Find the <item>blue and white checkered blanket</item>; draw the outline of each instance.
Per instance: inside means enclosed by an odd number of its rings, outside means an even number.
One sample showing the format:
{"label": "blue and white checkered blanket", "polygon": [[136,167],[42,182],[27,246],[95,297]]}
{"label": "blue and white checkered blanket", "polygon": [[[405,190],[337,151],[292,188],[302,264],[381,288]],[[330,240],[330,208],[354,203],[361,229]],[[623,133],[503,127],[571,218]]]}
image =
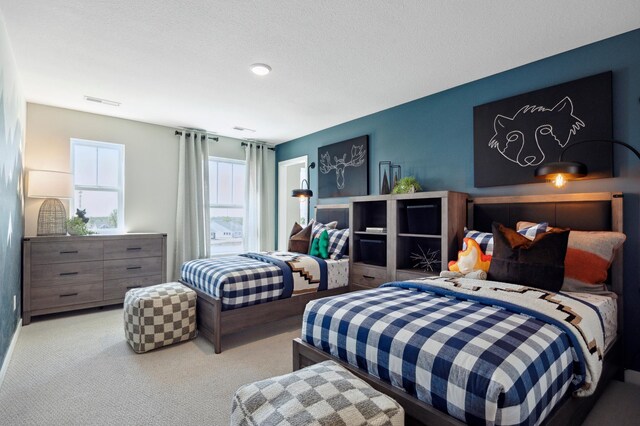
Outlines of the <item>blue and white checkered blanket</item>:
{"label": "blue and white checkered blanket", "polygon": [[294,295],[326,290],[328,277],[326,262],[320,258],[296,253],[278,252],[248,253],[242,255],[189,261],[184,263],[181,268],[181,280],[187,284],[221,300],[223,310],[233,309],[290,297]]}
{"label": "blue and white checkered blanket", "polygon": [[[569,297],[532,291],[526,296],[521,291],[525,287],[493,282],[460,279],[440,280],[388,284],[380,288],[312,301],[305,310],[302,329],[302,340],[401,389],[442,411],[470,424],[539,424],[569,389],[586,394],[593,392],[599,376],[598,362],[601,368],[603,331],[597,310]],[[546,308],[536,319],[536,304],[530,301],[536,297],[564,314],[564,321],[550,317]],[[527,309],[521,309],[514,303],[486,296],[492,293],[508,293],[512,301],[521,296]],[[481,286],[491,286],[481,296],[473,295]],[[575,340],[584,331],[586,346]],[[571,331],[572,323],[579,323],[580,332]]]}

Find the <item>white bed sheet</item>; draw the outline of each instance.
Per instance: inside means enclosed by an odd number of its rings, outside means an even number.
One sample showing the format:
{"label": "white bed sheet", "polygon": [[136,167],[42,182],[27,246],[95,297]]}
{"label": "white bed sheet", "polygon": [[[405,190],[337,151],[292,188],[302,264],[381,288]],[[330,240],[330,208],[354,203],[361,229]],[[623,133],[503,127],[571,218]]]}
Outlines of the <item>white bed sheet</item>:
{"label": "white bed sheet", "polygon": [[617,326],[618,322],[617,317],[617,299],[613,296],[609,296],[578,292],[563,292],[575,298],[586,302],[596,307],[603,319],[605,335],[605,352],[616,338],[617,332]]}
{"label": "white bed sheet", "polygon": [[327,289],[331,289],[343,287],[347,286],[349,282],[349,261],[348,257],[346,257],[338,260],[326,259],[328,278],[327,285]]}

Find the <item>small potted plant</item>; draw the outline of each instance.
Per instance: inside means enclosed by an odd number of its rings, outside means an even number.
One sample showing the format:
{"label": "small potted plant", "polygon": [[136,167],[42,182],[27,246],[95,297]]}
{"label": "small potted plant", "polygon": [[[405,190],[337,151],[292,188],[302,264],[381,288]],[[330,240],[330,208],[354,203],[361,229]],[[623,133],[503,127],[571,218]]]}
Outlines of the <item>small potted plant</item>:
{"label": "small potted plant", "polygon": [[410,177],[405,177],[399,180],[394,187],[392,191],[393,194],[405,194],[418,192],[422,191],[422,189],[416,178],[409,176]]}
{"label": "small potted plant", "polygon": [[87,225],[90,219],[86,217],[86,209],[83,210],[77,209],[76,214],[73,218],[67,220],[67,230],[69,235],[76,236],[80,236],[94,234],[96,233],[90,230],[89,230]]}

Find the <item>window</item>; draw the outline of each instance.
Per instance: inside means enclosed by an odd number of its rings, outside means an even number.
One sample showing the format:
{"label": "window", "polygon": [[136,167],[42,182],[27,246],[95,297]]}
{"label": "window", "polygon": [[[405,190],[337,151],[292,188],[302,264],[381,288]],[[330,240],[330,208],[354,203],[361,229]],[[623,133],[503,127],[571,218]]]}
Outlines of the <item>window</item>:
{"label": "window", "polygon": [[211,256],[238,253],[242,251],[243,245],[244,200],[245,188],[245,161],[210,157],[209,162],[210,223],[211,243]]}
{"label": "window", "polygon": [[122,232],[124,228],[124,145],[75,139],[71,139],[71,162],[74,184],[73,212],[77,209],[86,210],[86,215],[89,219],[88,226],[91,230],[100,233],[107,233]]}

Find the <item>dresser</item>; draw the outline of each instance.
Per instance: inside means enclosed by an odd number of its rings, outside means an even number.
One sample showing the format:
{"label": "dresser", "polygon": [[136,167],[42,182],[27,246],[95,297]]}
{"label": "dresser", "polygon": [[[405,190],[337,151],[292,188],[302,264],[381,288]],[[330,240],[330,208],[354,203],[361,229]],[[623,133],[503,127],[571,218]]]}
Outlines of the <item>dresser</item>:
{"label": "dresser", "polygon": [[166,281],[166,234],[122,234],[118,235],[67,236],[55,237],[26,237],[23,241],[23,325],[29,324],[33,316],[122,303],[126,292],[130,289],[158,284]]}

